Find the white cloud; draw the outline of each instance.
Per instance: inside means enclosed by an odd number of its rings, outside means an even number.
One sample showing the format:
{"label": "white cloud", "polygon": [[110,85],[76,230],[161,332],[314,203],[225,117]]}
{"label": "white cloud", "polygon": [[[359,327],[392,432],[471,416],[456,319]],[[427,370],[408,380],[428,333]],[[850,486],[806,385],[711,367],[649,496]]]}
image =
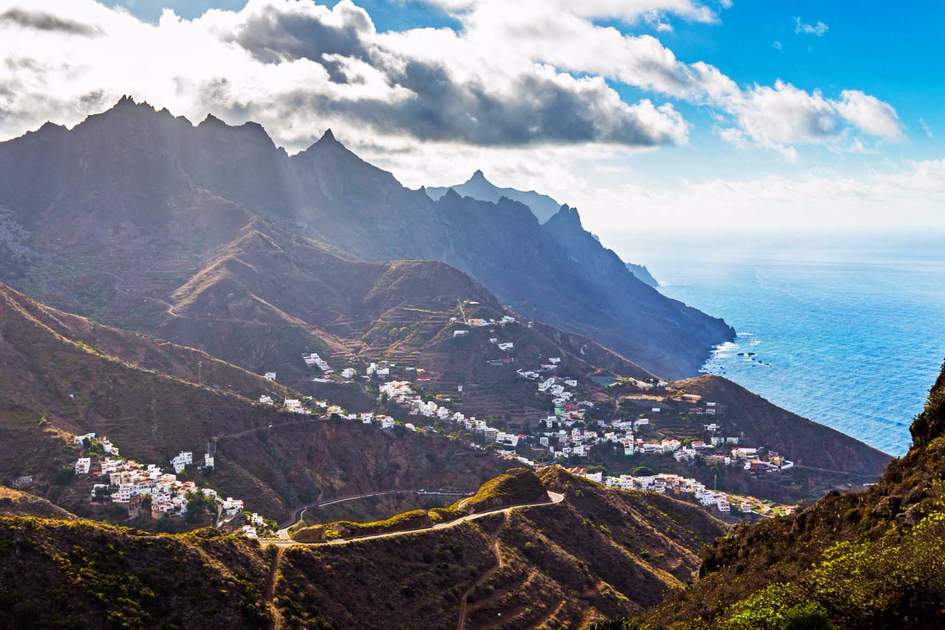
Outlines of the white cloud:
{"label": "white cloud", "polygon": [[[719,21],[716,12],[703,3],[690,0],[582,0],[578,3],[571,0],[542,0],[539,4],[529,0],[524,0],[511,3],[504,0],[425,0],[428,4],[442,8],[453,13],[470,13],[493,7],[503,7],[509,11],[514,12],[522,8],[529,10],[528,4],[538,4],[550,13],[563,11],[588,19],[613,19],[631,23],[641,20],[651,19],[655,16],[674,15],[687,20],[706,23],[713,23]],[[731,3],[722,2],[721,7],[730,9]]]}
{"label": "white cloud", "polygon": [[[579,146],[587,144],[641,148],[686,143],[689,126],[671,101],[676,98],[704,107],[720,118],[718,135],[737,146],[769,148],[797,161],[801,145],[853,146],[859,134],[892,141],[902,138],[901,126],[894,108],[873,96],[849,89],[832,98],[779,81],[772,86],[741,86],[708,62],[684,62],[652,35],[624,35],[618,29],[599,25],[599,20],[668,24],[670,19],[712,23],[720,19],[715,9],[698,0],[518,0],[429,0],[454,14],[463,28],[427,28],[378,33],[368,13],[349,0],[343,0],[330,9],[311,0],[252,0],[240,11],[213,10],[191,21],[166,11],[158,24],[143,23],[124,10],[112,10],[89,0],[51,0],[39,11],[27,0],[0,0],[0,54],[8,71],[0,77],[0,137],[13,137],[48,120],[71,124],[129,94],[197,121],[210,112],[236,124],[251,119],[263,124],[277,143],[291,150],[303,149],[329,125],[342,137],[383,149],[421,141],[473,147]],[[630,85],[649,94],[635,102],[624,102],[606,81]]]}
{"label": "white cloud", "polygon": [[[14,17],[0,21],[0,56],[15,67],[10,76],[0,78],[3,136],[15,135],[48,119],[72,124],[87,113],[99,111],[124,92],[196,119],[211,111],[229,121],[259,120],[279,143],[293,150],[305,147],[328,125],[371,130],[380,137],[406,136],[421,140],[489,145],[568,144],[590,142],[642,147],[686,142],[688,126],[671,104],[625,103],[600,77],[562,72],[539,60],[496,58],[447,29],[424,29],[388,36],[377,33],[369,15],[349,0],[342,0],[331,9],[308,0],[252,0],[239,12],[213,10],[194,20],[183,20],[167,10],[157,25],[142,23],[126,12],[108,9],[88,0],[49,2],[40,16],[25,13],[24,2],[0,1],[0,14]],[[76,36],[76,30],[95,29],[96,38]],[[432,39],[447,45],[421,50]]]}
{"label": "white cloud", "polygon": [[829,29],[828,25],[821,21],[818,21],[813,24],[804,23],[800,17],[794,17],[795,27],[795,34],[801,34],[812,35],[820,37],[826,34]]}
{"label": "white cloud", "polygon": [[846,90],[841,93],[841,100],[835,104],[839,114],[859,128],[875,136],[894,141],[902,139],[902,131],[899,119],[895,110],[889,105],[872,96],[856,90]]}
{"label": "white cloud", "polygon": [[[794,161],[798,156],[797,146],[808,144],[838,144],[851,132],[873,135],[894,142],[902,137],[895,109],[872,96],[849,90],[842,92],[839,99],[829,99],[816,90],[809,92],[780,81],[773,86],[751,86],[742,88],[717,68],[704,62],[686,63],[680,60],[656,38],[648,35],[624,35],[614,28],[600,27],[590,20],[614,16],[607,3],[572,3],[555,0],[555,11],[549,11],[546,3],[526,0],[511,4],[494,0],[469,0],[456,15],[464,27],[459,41],[473,46],[463,49],[462,59],[476,58],[476,50],[488,50],[497,60],[524,59],[534,63],[546,63],[574,72],[591,72],[628,85],[713,108],[725,113],[732,128],[722,136],[742,144],[774,149]],[[637,11],[627,15],[646,21],[652,17],[643,10],[642,3],[629,3]],[[664,12],[672,13],[667,1],[661,5]],[[677,7],[678,15],[686,12]]]}
{"label": "white cloud", "polygon": [[901,126],[895,110],[883,101],[859,91],[842,91],[840,99],[828,99],[819,91],[808,92],[778,80],[773,87],[757,85],[726,100],[725,109],[731,114],[736,127],[725,130],[720,136],[739,147],[752,144],[780,151],[795,158],[794,145],[815,144],[835,144],[845,142],[852,128],[889,141],[899,141],[902,137]]}

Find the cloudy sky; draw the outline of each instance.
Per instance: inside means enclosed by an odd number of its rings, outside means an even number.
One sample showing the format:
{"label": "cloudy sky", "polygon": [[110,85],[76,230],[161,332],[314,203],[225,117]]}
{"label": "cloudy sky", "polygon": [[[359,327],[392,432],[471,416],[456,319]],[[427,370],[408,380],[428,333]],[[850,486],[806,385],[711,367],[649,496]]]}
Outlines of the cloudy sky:
{"label": "cloudy sky", "polygon": [[945,30],[945,3],[916,1],[909,6],[877,0],[800,0],[786,4],[749,0],[217,0],[0,0],[0,140],[15,137],[49,120],[71,126],[128,94],[198,122],[209,112],[233,124],[255,119],[289,152],[302,150],[328,129],[363,157],[391,171],[408,186],[459,184],[479,167],[497,184],[543,191],[580,208],[588,227],[602,234],[641,229],[834,229],[945,226],[945,74],[940,67]]}

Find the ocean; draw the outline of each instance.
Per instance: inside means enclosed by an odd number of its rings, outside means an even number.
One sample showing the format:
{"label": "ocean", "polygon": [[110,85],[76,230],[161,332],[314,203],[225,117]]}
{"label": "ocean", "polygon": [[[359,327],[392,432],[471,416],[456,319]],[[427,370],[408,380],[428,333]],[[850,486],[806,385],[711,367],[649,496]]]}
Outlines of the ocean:
{"label": "ocean", "polygon": [[945,358],[945,239],[877,236],[852,239],[801,237],[786,239],[741,238],[730,242],[721,237],[679,241],[673,238],[625,241],[618,251],[628,260],[645,263],[661,283],[661,292],[726,320],[739,333],[736,340],[717,349],[702,371],[723,375],[780,406],[855,437],[892,455],[903,455],[912,441],[907,427],[920,411]]}

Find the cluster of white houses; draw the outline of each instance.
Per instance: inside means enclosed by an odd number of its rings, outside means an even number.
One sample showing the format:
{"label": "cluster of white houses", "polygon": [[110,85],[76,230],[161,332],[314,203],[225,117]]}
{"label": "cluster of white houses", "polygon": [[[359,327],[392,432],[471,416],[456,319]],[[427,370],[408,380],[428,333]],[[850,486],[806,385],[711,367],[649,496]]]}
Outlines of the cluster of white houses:
{"label": "cluster of white houses", "polygon": [[[225,517],[230,518],[242,513],[244,501],[230,497],[221,498],[216,491],[208,488],[199,488],[193,481],[180,481],[177,476],[194,463],[193,452],[183,451],[170,460],[174,473],[167,472],[155,464],[144,465],[136,461],[121,457],[115,447],[104,437],[97,439],[94,433],[75,437],[75,444],[92,450],[97,445],[101,446],[105,454],[100,456],[91,455],[79,458],[75,465],[76,475],[92,475],[98,482],[93,483],[91,490],[91,500],[98,502],[111,502],[125,507],[133,518],[140,514],[146,498],[150,501],[150,516],[155,519],[164,516],[183,516],[187,513],[188,497],[198,492],[213,500]],[[203,457],[203,468],[212,469],[214,465],[213,455],[208,451]]]}
{"label": "cluster of white houses", "polygon": [[[609,443],[622,448],[625,455],[645,454],[673,456],[677,461],[703,461],[708,464],[733,465],[755,473],[783,471],[795,465],[777,453],[756,448],[738,447],[740,438],[721,435],[721,426],[714,422],[702,426],[708,437],[704,440],[694,440],[685,444],[677,439],[645,439],[636,435],[640,428],[651,426],[651,418],[616,419],[606,423],[604,429],[599,431],[577,428],[572,425],[585,420],[585,411],[594,407],[591,401],[575,401],[573,392],[568,390],[577,386],[577,380],[552,376],[542,378],[541,373],[556,369],[560,360],[552,357],[537,371],[517,370],[520,377],[538,381],[538,392],[551,397],[556,413],[542,421],[545,430],[539,433],[538,446],[547,448],[552,456],[558,459],[575,456],[583,458],[594,444]],[[719,404],[711,401],[703,403],[701,396],[694,394],[680,394],[680,400],[688,404],[700,406],[688,408],[691,414],[716,416]],[[662,406],[655,403],[648,406],[649,414],[655,417],[663,412]]]}
{"label": "cluster of white houses", "polygon": [[[546,357],[535,369],[517,369],[518,376],[536,383],[537,392],[551,399],[555,412],[539,423],[539,430],[533,435],[505,432],[473,417],[468,418],[445,405],[449,400],[424,399],[413,388],[409,380],[391,380],[394,364],[382,361],[369,363],[362,378],[377,380],[379,392],[414,415],[456,424],[481,437],[483,442],[515,450],[522,441],[536,449],[546,449],[552,459],[582,458],[590,455],[590,449],[599,444],[609,444],[621,449],[626,456],[641,454],[670,456],[681,462],[699,461],[712,465],[739,466],[754,473],[774,472],[791,468],[794,464],[774,452],[740,446],[738,437],[726,437],[715,422],[704,425],[705,439],[684,442],[674,438],[645,439],[639,435],[664,411],[661,401],[652,396],[646,413],[635,419],[617,419],[607,422],[598,421],[595,429],[583,428],[587,411],[595,407],[592,401],[577,399],[578,379],[556,375],[562,365],[560,357]],[[369,413],[349,414],[338,407],[329,407],[327,403],[316,403],[329,415],[335,414],[347,419],[379,424],[382,429],[392,428],[396,422],[390,416]],[[679,393],[675,402],[685,404],[690,414],[716,416],[719,407],[715,401],[704,402],[699,394]],[[497,321],[492,319],[464,319],[462,323],[473,327],[502,326],[516,321],[513,317],[506,316]],[[313,414],[301,400],[286,398],[281,405],[285,411],[297,414]],[[430,379],[422,369],[402,366],[397,373],[420,382]],[[317,365],[324,373],[332,369],[315,353],[302,354],[307,365]],[[510,353],[514,348],[513,342],[500,342],[498,337],[491,337],[489,342]],[[357,374],[353,368],[344,368],[342,378],[352,378]],[[263,395],[259,402],[276,405],[270,396]],[[412,423],[404,423],[409,430],[419,430]],[[468,329],[458,329],[454,332],[467,333]]]}
{"label": "cluster of white houses", "polygon": [[756,514],[766,517],[791,513],[797,507],[790,505],[777,505],[749,496],[737,495],[710,489],[697,480],[673,474],[658,474],[643,476],[635,476],[626,474],[618,476],[605,476],[602,472],[588,473],[578,468],[576,472],[593,481],[621,489],[648,491],[679,496],[688,495],[703,506],[716,509],[723,513],[730,513],[734,510],[746,514]]}

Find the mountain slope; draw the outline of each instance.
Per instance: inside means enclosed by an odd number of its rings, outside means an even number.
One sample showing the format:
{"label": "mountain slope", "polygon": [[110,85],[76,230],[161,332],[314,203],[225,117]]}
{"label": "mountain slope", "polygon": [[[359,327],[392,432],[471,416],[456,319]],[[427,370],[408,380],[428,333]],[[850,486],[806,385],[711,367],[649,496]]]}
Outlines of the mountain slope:
{"label": "mountain slope", "polygon": [[[371,166],[346,149],[329,133],[306,151],[290,157],[276,147],[257,124],[230,127],[211,117],[195,127],[182,118],[127,100],[69,130],[52,125],[0,145],[0,278],[54,306],[90,315],[122,327],[146,330],[145,323],[168,308],[168,296],[202,269],[259,216],[289,231],[315,237],[360,260],[432,259],[446,262],[473,276],[504,303],[533,316],[541,310],[541,318],[564,329],[591,337],[656,373],[676,377],[695,373],[712,346],[732,336],[731,330],[721,322],[652,291],[623,269],[614,277],[600,278],[592,267],[554,253],[558,246],[526,208],[526,217],[503,201],[461,217],[466,205],[447,195],[435,203],[425,193],[404,188],[391,174]],[[498,258],[508,262],[502,269],[487,262]],[[495,237],[515,233],[517,242]],[[547,261],[554,262],[554,273],[547,273]]]}
{"label": "mountain slope", "polygon": [[[237,239],[218,250],[217,255],[169,296],[170,307],[139,325],[164,338],[200,348],[256,372],[277,371],[282,381],[304,390],[310,383],[311,372],[298,357],[304,351],[317,351],[338,368],[385,359],[427,369],[436,384],[477,383],[497,372],[487,366],[482,353],[496,350],[483,341],[478,350],[454,340],[453,331],[464,327],[463,318],[499,319],[509,314],[492,294],[469,277],[444,263],[425,261],[362,262],[338,256],[323,245],[258,220],[245,228]],[[639,378],[651,378],[646,371],[589,341],[539,325],[528,327],[515,323],[515,339],[521,360],[541,356],[559,356],[579,370],[588,371],[601,367]],[[501,370],[507,382],[518,380],[513,370]]]}
{"label": "mountain slope", "polygon": [[911,426],[915,445],[903,459],[892,462],[880,482],[864,491],[846,494],[832,493],[790,517],[739,527],[713,545],[704,556],[700,581],[643,617],[643,625],[655,627],[828,627],[828,623],[841,628],[880,627],[926,628],[935,626],[945,610],[945,566],[942,542],[945,538],[945,495],[941,481],[945,471],[945,370],[931,391],[926,408]]}
{"label": "mountain slope", "polygon": [[[734,332],[720,320],[709,318],[700,312],[663,296],[634,277],[613,253],[602,248],[581,226],[575,210],[565,208],[542,227],[524,205],[506,199],[492,205],[449,192],[436,203],[440,214],[450,224],[452,237],[435,256],[479,278],[492,278],[486,284],[502,299],[524,314],[592,338],[628,357],[646,357],[637,362],[659,375],[674,377],[695,373],[705,359],[709,340],[730,337]],[[479,253],[477,243],[489,243],[493,252],[486,256]]]}
{"label": "mountain slope", "polygon": [[67,627],[106,628],[196,627],[209,628],[260,628],[269,625],[270,616],[263,593],[270,562],[250,542],[207,532],[175,537],[154,535],[92,522],[0,517],[0,602],[0,629]]}
{"label": "mountain slope", "polygon": [[788,455],[798,468],[805,469],[844,472],[873,479],[881,473],[890,460],[888,455],[845,434],[782,409],[731,381],[715,375],[704,375],[699,377],[675,382],[668,387],[671,392],[695,394],[724,406],[727,410],[727,429],[734,435],[749,435],[761,440],[771,449]]}
{"label": "mountain slope", "polygon": [[0,486],[0,516],[34,516],[48,518],[66,519],[75,518],[73,514],[40,497],[14,489]]}
{"label": "mountain slope", "polygon": [[212,628],[255,628],[272,626],[276,615],[283,627],[439,628],[482,627],[500,621],[512,627],[574,627],[608,615],[632,612],[681,587],[691,574],[699,546],[721,532],[724,526],[697,508],[666,497],[642,493],[609,490],[553,467],[538,475],[545,489],[565,495],[561,503],[511,509],[444,529],[331,546],[296,545],[280,549],[204,531],[183,535],[156,535],[83,521],[71,522],[25,518],[0,518],[0,610],[10,611],[0,619],[0,627],[47,627],[62,619],[81,620],[89,627],[106,627],[121,620],[133,628],[171,623]]}
{"label": "mountain slope", "polygon": [[[451,486],[464,488],[505,468],[496,458],[444,438],[404,432],[384,432],[358,423],[326,421],[289,414],[252,402],[263,393],[280,400],[291,391],[203,353],[97,325],[38,304],[8,288],[0,286],[0,440],[8,450],[0,462],[0,480],[31,475],[50,498],[76,494],[56,482],[57,474],[78,457],[70,436],[92,432],[107,436],[127,455],[143,463],[164,464],[181,449],[201,453],[212,439],[216,442],[217,466],[210,483],[221,492],[246,499],[247,506],[282,519],[294,507],[318,499],[383,489]],[[87,503],[87,491],[77,494],[84,499],[76,509]]]}

